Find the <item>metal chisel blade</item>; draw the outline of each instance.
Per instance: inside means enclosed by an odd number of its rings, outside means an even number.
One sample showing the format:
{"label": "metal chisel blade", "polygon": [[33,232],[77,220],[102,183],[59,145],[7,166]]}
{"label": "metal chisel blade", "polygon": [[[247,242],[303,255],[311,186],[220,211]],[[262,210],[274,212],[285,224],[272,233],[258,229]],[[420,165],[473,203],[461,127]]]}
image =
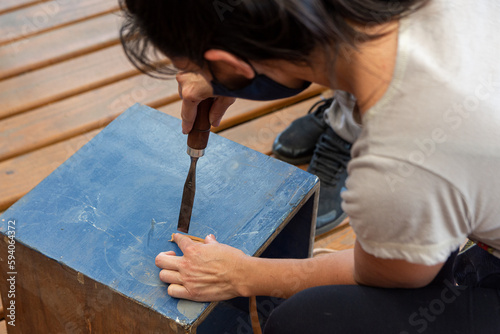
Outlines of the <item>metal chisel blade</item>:
{"label": "metal chisel blade", "polygon": [[194,157],[191,157],[191,163],[184,187],[179,218],[177,230],[188,234],[194,200],[196,188],[196,165],[198,158]]}

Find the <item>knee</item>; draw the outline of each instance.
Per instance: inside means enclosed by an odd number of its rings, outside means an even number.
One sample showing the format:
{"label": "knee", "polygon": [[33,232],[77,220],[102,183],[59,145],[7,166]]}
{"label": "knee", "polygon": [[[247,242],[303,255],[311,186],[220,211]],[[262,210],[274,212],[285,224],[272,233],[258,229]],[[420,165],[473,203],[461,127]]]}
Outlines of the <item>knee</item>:
{"label": "knee", "polygon": [[349,325],[350,321],[346,323],[349,318],[350,312],[354,309],[354,305],[349,305],[349,301],[353,300],[352,296],[359,287],[355,286],[322,286],[308,289],[300,292],[290,298],[284,302],[272,312],[266,324],[264,334],[295,334],[331,332]]}
{"label": "knee", "polygon": [[321,307],[321,301],[317,299],[316,290],[319,288],[311,288],[298,293],[282,303],[282,304],[273,310],[268,319],[265,326],[264,334],[301,334],[310,332],[311,322],[315,323],[314,314],[318,312],[317,307]]}
{"label": "knee", "polygon": [[285,333],[289,334],[287,320],[291,318],[287,311],[283,304],[282,304],[272,312],[266,322],[263,334],[285,334]]}

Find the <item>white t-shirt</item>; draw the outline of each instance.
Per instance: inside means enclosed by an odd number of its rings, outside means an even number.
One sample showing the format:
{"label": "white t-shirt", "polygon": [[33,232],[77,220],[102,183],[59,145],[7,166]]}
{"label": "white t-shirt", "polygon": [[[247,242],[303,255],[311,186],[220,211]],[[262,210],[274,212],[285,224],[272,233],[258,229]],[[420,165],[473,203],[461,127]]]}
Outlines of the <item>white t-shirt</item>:
{"label": "white t-shirt", "polygon": [[451,252],[457,249],[467,237],[490,246],[491,252],[500,257],[500,2],[496,0],[431,0],[428,6],[400,21],[398,51],[394,77],[384,97],[363,116],[363,131],[351,150],[353,158],[348,166],[347,190],[343,194],[343,208],[350,218],[358,240],[365,251],[378,257],[431,265],[446,261]]}

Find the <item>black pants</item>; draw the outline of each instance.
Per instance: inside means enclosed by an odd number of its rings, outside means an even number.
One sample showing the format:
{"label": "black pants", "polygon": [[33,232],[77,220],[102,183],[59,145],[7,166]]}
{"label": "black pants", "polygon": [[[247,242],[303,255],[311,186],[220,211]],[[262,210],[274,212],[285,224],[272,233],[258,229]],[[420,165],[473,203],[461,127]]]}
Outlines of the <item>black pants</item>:
{"label": "black pants", "polygon": [[[308,289],[293,296],[273,311],[265,326],[265,334],[284,333],[288,334],[329,333],[356,334],[370,334],[375,333],[392,334],[426,333],[441,334],[455,333],[480,334],[500,333],[500,260],[475,246],[473,257],[479,255],[479,259],[471,260],[477,263],[488,262],[491,270],[474,276],[470,265],[471,261],[469,254],[461,255],[456,259],[456,252],[452,255],[434,281],[426,287],[418,289],[386,289],[361,286],[326,286]],[[461,271],[467,270],[468,283],[475,281],[473,286],[456,285],[457,268]],[[482,278],[487,278],[487,285],[482,285]],[[457,275],[463,278],[463,271]]]}

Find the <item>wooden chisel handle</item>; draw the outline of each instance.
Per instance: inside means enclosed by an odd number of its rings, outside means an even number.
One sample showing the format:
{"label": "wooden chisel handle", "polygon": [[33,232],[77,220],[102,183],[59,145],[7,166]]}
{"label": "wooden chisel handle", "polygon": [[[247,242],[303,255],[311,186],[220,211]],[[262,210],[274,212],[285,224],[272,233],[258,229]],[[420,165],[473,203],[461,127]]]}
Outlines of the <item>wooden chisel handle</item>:
{"label": "wooden chisel handle", "polygon": [[202,150],[206,148],[208,142],[211,126],[209,119],[209,112],[211,108],[215,98],[209,98],[202,101],[198,106],[197,111],[197,115],[192,129],[188,136],[187,144],[190,148],[198,150]]}

